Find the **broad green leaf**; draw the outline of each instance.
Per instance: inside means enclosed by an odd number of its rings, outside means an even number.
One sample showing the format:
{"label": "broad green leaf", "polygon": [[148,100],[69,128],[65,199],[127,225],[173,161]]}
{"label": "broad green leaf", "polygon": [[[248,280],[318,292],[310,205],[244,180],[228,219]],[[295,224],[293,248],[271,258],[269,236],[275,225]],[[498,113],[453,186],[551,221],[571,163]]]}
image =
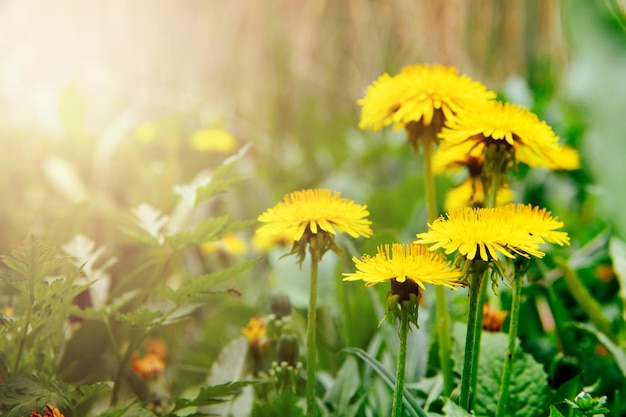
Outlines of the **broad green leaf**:
{"label": "broad green leaf", "polygon": [[557,408],[552,405],[550,405],[550,413],[549,417],[565,417]]}
{"label": "broad green leaf", "polygon": [[158,415],[155,413],[137,404],[129,404],[122,407],[110,409],[100,414],[99,413],[99,417],[154,417]]}
{"label": "broad green leaf", "polygon": [[[365,361],[376,372],[392,391],[395,389],[395,377],[377,360],[361,349],[355,348],[348,348],[343,350],[344,352],[353,354]],[[421,408],[416,399],[405,387],[403,394],[403,403],[406,409],[412,416],[427,417],[425,411]]]}
{"label": "broad green leaf", "polygon": [[445,404],[442,410],[444,412],[444,416],[449,417],[467,417],[472,416],[464,410],[458,405],[448,398],[445,400]]}
{"label": "broad green leaf", "polygon": [[249,268],[259,260],[257,258],[226,269],[222,269],[212,273],[189,279],[190,280],[177,290],[167,287],[162,290],[164,296],[177,304],[193,302],[200,302],[205,301],[214,294],[213,289],[214,286],[238,275]]}
{"label": "broad green leaf", "polygon": [[[620,283],[620,293],[623,303],[626,303],[626,243],[622,240],[616,237],[611,237],[609,244],[609,252],[612,261],[613,269]],[[626,321],[626,309],[623,309],[622,314],[622,318]]]}
{"label": "broad green leaf", "polygon": [[[547,376],[541,364],[535,361],[532,356],[522,351],[518,343],[514,357],[509,392],[509,405],[508,412],[510,416],[522,417],[543,415],[547,412],[552,394],[552,390],[547,383]],[[501,333],[482,332],[478,373],[477,395],[474,410],[477,415],[485,417],[495,416],[497,406],[501,376],[508,343],[508,335]],[[456,323],[453,329],[453,354],[455,369],[460,374],[463,362],[466,327],[463,323]]]}
{"label": "broad green leaf", "polygon": [[333,405],[335,410],[348,410],[353,398],[357,392],[360,386],[360,377],[358,367],[355,359],[351,357],[348,357],[340,369],[333,384],[324,396],[324,402],[328,403]]}
{"label": "broad green leaf", "polygon": [[626,377],[626,354],[623,349],[616,345],[604,334],[595,328],[587,324],[583,323],[574,323],[573,326],[579,329],[596,337],[599,343],[603,345],[612,355],[618,367],[624,376]]}

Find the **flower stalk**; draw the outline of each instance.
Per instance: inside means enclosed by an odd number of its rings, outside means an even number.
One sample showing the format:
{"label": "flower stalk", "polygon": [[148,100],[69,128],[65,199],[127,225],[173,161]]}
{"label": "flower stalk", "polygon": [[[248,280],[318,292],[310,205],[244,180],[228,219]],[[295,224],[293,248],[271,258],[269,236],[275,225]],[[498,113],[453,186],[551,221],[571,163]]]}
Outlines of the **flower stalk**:
{"label": "flower stalk", "polygon": [[512,366],[514,358],[517,338],[521,300],[522,276],[515,275],[512,284],[512,304],[511,308],[509,329],[507,350],[504,362],[500,386],[496,417],[504,417],[507,413],[509,393],[509,389]]}
{"label": "flower stalk", "polygon": [[316,342],[316,325],[317,295],[317,286],[319,255],[318,251],[311,247],[311,266],[310,281],[309,302],[307,320],[307,335],[306,356],[307,360],[306,373],[307,380],[306,385],[306,391],[307,417],[313,417],[317,415],[316,392],[316,359],[317,355]]}
{"label": "flower stalk", "polygon": [[397,417],[402,416],[402,401],[404,388],[405,370],[406,365],[407,343],[408,333],[410,325],[409,310],[411,301],[403,301],[401,305],[399,317],[399,328],[398,332],[399,336],[399,349],[397,361],[396,376],[395,386],[392,407],[392,417]]}
{"label": "flower stalk", "polygon": [[474,267],[472,279],[469,288],[469,308],[465,347],[464,359],[460,392],[460,406],[466,411],[470,412],[470,402],[471,398],[475,393],[472,392],[472,381],[476,378],[477,366],[474,366],[474,351],[478,348],[480,329],[476,329],[479,324],[478,315],[483,313],[478,308],[483,278],[486,268],[481,265],[481,262],[475,262],[473,266]]}

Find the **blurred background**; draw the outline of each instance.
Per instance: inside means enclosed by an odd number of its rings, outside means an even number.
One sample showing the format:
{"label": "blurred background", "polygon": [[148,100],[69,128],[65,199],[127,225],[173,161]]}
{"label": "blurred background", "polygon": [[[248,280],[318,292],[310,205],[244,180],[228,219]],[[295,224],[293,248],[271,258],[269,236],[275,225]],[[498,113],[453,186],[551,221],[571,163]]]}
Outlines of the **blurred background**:
{"label": "blurred background", "polygon": [[193,151],[188,140],[196,130],[220,128],[235,136],[238,147],[252,143],[247,174],[255,178],[252,197],[239,209],[252,218],[286,192],[329,182],[352,198],[365,197],[359,183],[388,186],[399,180],[391,162],[382,160],[374,173],[366,156],[403,141],[393,133],[362,133],[355,130],[360,112],[355,100],[363,96],[367,86],[384,71],[394,74],[404,66],[417,63],[449,64],[509,99],[529,107],[550,123],[564,142],[582,150],[585,192],[595,195],[601,211],[623,234],[626,229],[622,192],[623,158],[626,153],[626,22],[622,0],[520,1],[516,0],[368,1],[183,1],[86,2],[69,0],[28,2],[7,0],[0,2],[0,143],[2,147],[0,188],[5,201],[0,210],[3,249],[29,231],[42,232],[63,209],[80,202],[116,210],[166,196],[172,184],[189,181],[196,170],[209,166],[215,151]]}

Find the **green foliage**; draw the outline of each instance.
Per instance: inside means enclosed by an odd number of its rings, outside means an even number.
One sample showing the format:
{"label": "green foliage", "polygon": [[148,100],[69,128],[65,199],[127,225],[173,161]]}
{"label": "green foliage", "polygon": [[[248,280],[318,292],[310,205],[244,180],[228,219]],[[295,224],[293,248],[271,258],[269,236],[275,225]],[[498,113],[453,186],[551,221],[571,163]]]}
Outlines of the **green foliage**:
{"label": "green foliage", "polygon": [[[522,351],[518,344],[514,355],[511,381],[508,413],[512,416],[539,416],[547,414],[549,408],[552,391],[548,384],[548,378],[541,364],[537,363],[532,356]],[[495,416],[500,385],[500,380],[506,353],[508,341],[508,337],[504,334],[483,332],[481,340],[478,374],[477,394],[475,400],[475,410],[477,415],[486,416]],[[463,347],[466,329],[464,325],[456,323],[453,330],[454,344],[453,350],[455,367],[459,370],[463,359]]]}
{"label": "green foliage", "polygon": [[265,405],[256,403],[252,411],[251,417],[272,417],[281,416],[300,417],[304,417],[305,415],[304,411],[297,405],[297,397],[289,391],[285,391],[281,395],[277,397],[270,403]]}
{"label": "green foliage", "polygon": [[[230,382],[218,385],[201,387],[196,397],[192,399],[189,399],[177,397],[173,398],[174,406],[170,413],[170,414],[175,415],[175,413],[189,407],[201,407],[221,403],[228,400],[228,397],[235,395],[244,387],[250,385],[252,381],[237,381],[235,382]],[[195,414],[199,416],[203,414]]]}
{"label": "green foliage", "polygon": [[4,379],[0,385],[0,409],[5,417],[18,417],[29,415],[32,410],[42,408],[47,404],[52,404],[65,411],[66,416],[71,416],[70,410],[77,410],[80,405],[95,396],[109,392],[110,388],[107,384],[103,383],[75,387],[54,379],[45,379],[32,375],[19,374]]}

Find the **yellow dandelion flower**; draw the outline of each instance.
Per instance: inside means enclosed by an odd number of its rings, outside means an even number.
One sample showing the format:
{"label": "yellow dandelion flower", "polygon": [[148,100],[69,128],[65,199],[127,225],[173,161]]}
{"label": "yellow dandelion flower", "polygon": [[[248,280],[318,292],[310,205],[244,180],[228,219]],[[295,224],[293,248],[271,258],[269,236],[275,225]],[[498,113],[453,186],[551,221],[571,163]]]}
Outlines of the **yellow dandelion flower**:
{"label": "yellow dandelion flower", "polygon": [[314,235],[323,232],[334,235],[338,232],[344,232],[355,238],[360,236],[370,237],[373,233],[370,227],[371,222],[366,218],[369,214],[365,205],[358,205],[348,199],[341,197],[339,192],[333,192],[321,189],[308,189],[291,193],[285,196],[283,200],[273,207],[267,210],[258,217],[258,221],[266,223],[256,231],[261,236],[289,236],[291,241],[299,241],[306,233]]}
{"label": "yellow dandelion flower", "polygon": [[430,224],[428,232],[418,234],[415,243],[429,245],[431,250],[444,248],[446,255],[456,251],[468,259],[473,260],[479,258],[485,261],[496,260],[498,252],[509,258],[515,258],[515,254],[528,258],[531,256],[541,258],[545,254],[539,250],[539,244],[546,242],[561,244],[567,244],[570,240],[564,232],[554,231],[563,224],[551,217],[549,212],[529,206],[510,204],[506,206],[493,208],[470,208],[466,207],[450,211],[446,217],[440,217]]}
{"label": "yellow dandelion flower", "polygon": [[[459,185],[450,189],[446,195],[444,206],[447,211],[463,207],[479,207],[484,206],[485,198],[484,190],[482,182],[479,178],[469,177]],[[501,206],[510,203],[513,199],[513,192],[507,185],[498,190],[496,205]]]}
{"label": "yellow dandelion flower", "polygon": [[465,76],[459,76],[455,68],[438,65],[415,65],[406,67],[397,75],[392,77],[386,73],[380,76],[368,89],[365,97],[356,102],[363,107],[359,124],[359,128],[363,129],[378,130],[393,123],[395,130],[401,129],[411,122],[419,122],[423,126],[429,126],[435,119],[440,123],[450,118],[463,109],[481,101],[495,99],[495,93],[489,91],[481,84]]}
{"label": "yellow dandelion flower", "polygon": [[276,247],[283,247],[290,246],[293,242],[292,237],[285,234],[277,235],[273,235],[259,234],[257,229],[252,238],[252,244],[255,249],[262,252],[266,252]]}
{"label": "yellow dandelion flower", "polygon": [[459,280],[461,274],[458,270],[449,267],[450,263],[440,254],[430,252],[427,247],[413,244],[406,245],[394,243],[391,247],[387,244],[378,246],[376,255],[372,257],[364,254],[360,259],[353,257],[352,259],[355,264],[357,271],[353,273],[344,273],[344,281],[364,280],[367,287],[379,283],[393,280],[402,283],[408,280],[413,282],[423,289],[425,283],[436,285],[441,285],[452,288],[461,284]]}
{"label": "yellow dandelion flower", "polygon": [[562,231],[555,230],[561,228],[565,225],[556,218],[552,217],[550,212],[544,208],[534,207],[529,204],[527,205],[510,205],[506,208],[511,211],[515,210],[516,214],[515,218],[519,227],[540,238],[544,242],[561,245],[569,245],[570,241],[568,234]]}
{"label": "yellow dandelion flower", "polygon": [[559,152],[553,156],[554,162],[553,169],[558,170],[574,170],[580,168],[580,156],[578,151],[568,146],[562,146]]}
{"label": "yellow dandelion flower", "polygon": [[530,235],[517,227],[512,227],[515,223],[511,217],[511,213],[501,208],[475,208],[465,207],[449,211],[446,218],[440,217],[430,224],[428,232],[418,234],[415,243],[429,245],[431,250],[444,248],[446,255],[456,251],[472,261],[478,257],[485,261],[496,259],[498,252],[509,258],[515,258],[514,252],[526,257],[530,255],[540,257],[544,255],[539,249],[539,239]]}
{"label": "yellow dandelion flower", "polygon": [[556,167],[557,161],[554,156],[562,152],[562,148],[558,143],[558,138],[548,125],[527,109],[514,104],[491,101],[466,109],[454,118],[449,120],[439,136],[442,141],[441,145],[444,151],[450,146],[460,145],[471,146],[474,152],[484,153],[485,148],[492,144],[507,144],[514,152],[515,160],[525,163],[532,167],[543,166],[550,168]]}
{"label": "yellow dandelion flower", "polygon": [[225,234],[220,240],[206,241],[199,246],[201,253],[206,254],[222,252],[234,255],[238,255],[246,253],[247,249],[247,243],[236,234],[232,233]]}
{"label": "yellow dandelion flower", "polygon": [[189,140],[191,147],[196,150],[212,152],[223,154],[229,154],[234,152],[237,147],[237,140],[233,135],[221,129],[213,128],[199,130],[193,133]]}

